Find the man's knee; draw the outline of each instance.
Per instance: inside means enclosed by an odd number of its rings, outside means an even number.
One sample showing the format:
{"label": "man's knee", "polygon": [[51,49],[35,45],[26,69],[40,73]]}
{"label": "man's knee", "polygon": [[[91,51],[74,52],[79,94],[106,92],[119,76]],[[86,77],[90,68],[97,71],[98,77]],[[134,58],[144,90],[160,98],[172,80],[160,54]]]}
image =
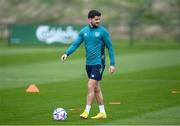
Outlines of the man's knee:
{"label": "man's knee", "polygon": [[100,93],[100,90],[98,86],[96,86],[95,89],[95,93],[98,94]]}
{"label": "man's knee", "polygon": [[91,79],[88,81],[88,89],[90,90],[94,90],[96,85],[96,81]]}

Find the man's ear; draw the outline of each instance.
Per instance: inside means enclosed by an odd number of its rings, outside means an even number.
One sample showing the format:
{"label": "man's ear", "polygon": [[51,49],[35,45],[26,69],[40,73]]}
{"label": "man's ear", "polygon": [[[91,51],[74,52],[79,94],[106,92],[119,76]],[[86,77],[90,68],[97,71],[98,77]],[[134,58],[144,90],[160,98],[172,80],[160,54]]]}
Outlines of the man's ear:
{"label": "man's ear", "polygon": [[89,19],[87,20],[90,25],[92,21],[92,19],[91,18],[87,18]]}

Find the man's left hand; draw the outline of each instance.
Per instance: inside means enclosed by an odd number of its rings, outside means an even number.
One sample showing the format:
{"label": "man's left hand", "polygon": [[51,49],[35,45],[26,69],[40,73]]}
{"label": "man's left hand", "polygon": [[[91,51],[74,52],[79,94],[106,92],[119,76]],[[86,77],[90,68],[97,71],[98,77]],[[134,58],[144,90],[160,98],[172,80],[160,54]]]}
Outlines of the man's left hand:
{"label": "man's left hand", "polygon": [[116,72],[115,71],[115,66],[110,66],[109,68],[109,72],[112,73]]}

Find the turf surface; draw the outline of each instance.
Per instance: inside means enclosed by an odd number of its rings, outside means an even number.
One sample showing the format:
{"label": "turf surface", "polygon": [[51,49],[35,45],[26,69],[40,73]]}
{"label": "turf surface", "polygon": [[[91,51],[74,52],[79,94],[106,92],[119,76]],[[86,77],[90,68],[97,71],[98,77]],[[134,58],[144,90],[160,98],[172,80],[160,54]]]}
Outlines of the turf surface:
{"label": "turf surface", "polygon": [[[93,120],[91,119],[83,120],[79,118],[79,114],[83,111],[85,104],[85,100],[87,88],[87,77],[85,71],[84,49],[81,47],[63,64],[60,62],[59,57],[67,47],[65,46],[43,46],[39,47],[17,46],[11,46],[9,47],[4,44],[0,44],[0,125],[6,125],[18,124],[25,125],[35,124],[39,125],[42,124],[49,125],[53,124],[58,125],[96,125],[101,124],[108,125],[119,124],[140,125],[157,124],[161,125],[180,124],[180,93],[172,93],[172,91],[180,91],[180,47],[175,43],[161,43],[163,42],[148,44],[150,43],[139,43],[132,48],[128,48],[127,44],[119,41],[115,41],[114,44],[116,56],[116,66],[117,70],[115,74],[111,76],[107,71],[107,67],[104,73],[104,77],[102,82],[102,90],[104,94],[106,111],[107,111],[108,118],[104,120]],[[52,120],[52,111],[58,107],[62,107],[68,111],[68,118],[66,121],[60,122]],[[41,92],[39,93],[30,94],[25,92],[26,88],[31,84],[36,84]],[[98,107],[95,101],[94,102],[90,115],[91,116],[95,115],[98,111]],[[122,104],[114,105],[108,104],[111,102],[119,102]],[[109,63],[109,59],[107,57],[107,64]]]}

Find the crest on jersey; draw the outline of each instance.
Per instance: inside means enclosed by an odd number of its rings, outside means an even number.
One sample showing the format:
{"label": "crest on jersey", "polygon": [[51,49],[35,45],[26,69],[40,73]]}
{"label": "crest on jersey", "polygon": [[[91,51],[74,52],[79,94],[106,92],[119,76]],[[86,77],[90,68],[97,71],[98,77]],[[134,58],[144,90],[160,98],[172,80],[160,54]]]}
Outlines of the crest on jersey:
{"label": "crest on jersey", "polygon": [[87,36],[87,33],[84,33],[84,36]]}
{"label": "crest on jersey", "polygon": [[95,32],[95,37],[99,37],[100,36],[100,32]]}

